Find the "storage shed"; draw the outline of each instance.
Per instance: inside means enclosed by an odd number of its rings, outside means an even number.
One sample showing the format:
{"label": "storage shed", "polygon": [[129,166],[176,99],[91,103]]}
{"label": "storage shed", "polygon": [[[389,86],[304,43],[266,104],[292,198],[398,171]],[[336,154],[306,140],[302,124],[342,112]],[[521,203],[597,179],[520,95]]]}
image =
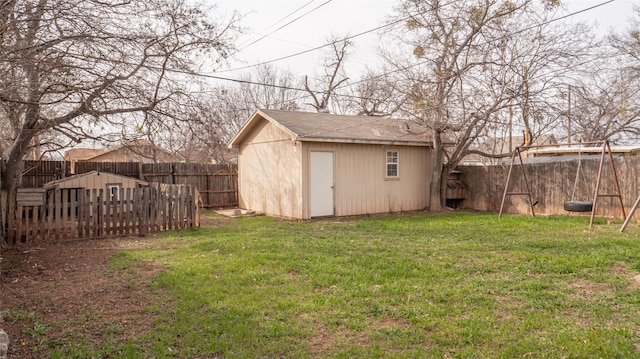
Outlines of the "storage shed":
{"label": "storage shed", "polygon": [[148,186],[147,182],[124,176],[103,172],[91,171],[86,173],[75,175],[46,183],[44,186],[45,189],[72,189],[81,190],[79,189],[98,190],[103,189],[110,198],[119,196],[120,189],[134,188],[142,186]]}
{"label": "storage shed", "polygon": [[273,216],[301,219],[326,216],[344,216],[417,210],[425,209],[429,204],[429,191],[433,158],[433,143],[424,129],[407,121],[387,118],[363,116],[352,116],[271,110],[257,110],[229,143],[229,148],[238,148],[238,194],[240,207]]}

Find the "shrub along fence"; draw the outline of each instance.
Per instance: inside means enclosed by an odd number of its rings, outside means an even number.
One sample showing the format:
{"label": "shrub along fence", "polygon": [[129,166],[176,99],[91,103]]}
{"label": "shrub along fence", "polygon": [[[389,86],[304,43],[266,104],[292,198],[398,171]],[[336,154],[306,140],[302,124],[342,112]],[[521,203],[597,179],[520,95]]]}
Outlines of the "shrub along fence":
{"label": "shrub along fence", "polygon": [[[525,163],[525,169],[533,199],[539,201],[535,208],[535,213],[547,215],[568,214],[590,216],[589,212],[585,213],[565,212],[563,206],[565,201],[573,200],[586,201],[593,201],[600,159],[600,155],[579,159],[558,157],[548,158],[541,158],[539,163]],[[461,178],[468,188],[468,197],[462,202],[462,207],[477,210],[498,212],[500,207],[509,168],[508,164],[489,166],[462,166],[457,169],[463,172]],[[627,213],[640,194],[640,186],[638,180],[640,165],[640,157],[623,157],[619,155],[613,157],[625,209]],[[620,204],[617,198],[598,198],[595,216],[621,218]],[[506,196],[504,213],[530,214],[530,210],[525,201],[526,196]],[[616,192],[609,159],[605,158],[600,188],[600,193],[612,194]],[[509,190],[514,192],[526,190],[520,168],[514,164]],[[581,160],[581,168],[578,174],[578,165]]]}
{"label": "shrub along fence", "polygon": [[208,208],[234,207],[238,205],[237,190],[237,164],[165,163],[117,162],[75,162],[72,174],[70,161],[25,161],[25,168],[21,188],[38,188],[51,181],[77,174],[87,173],[91,171],[106,172],[152,182],[168,184],[183,184],[195,187],[200,193],[203,207]]}
{"label": "shrub along fence", "polygon": [[116,194],[102,190],[66,189],[53,189],[42,191],[40,202],[34,194],[29,201],[20,201],[23,205],[17,205],[16,197],[20,195],[18,191],[2,192],[0,198],[0,227],[2,231],[2,243],[12,245],[22,242],[49,240],[101,238],[135,235],[143,236],[147,233],[188,228],[199,226],[198,191],[192,186],[182,185],[152,184],[148,187],[122,189]]}

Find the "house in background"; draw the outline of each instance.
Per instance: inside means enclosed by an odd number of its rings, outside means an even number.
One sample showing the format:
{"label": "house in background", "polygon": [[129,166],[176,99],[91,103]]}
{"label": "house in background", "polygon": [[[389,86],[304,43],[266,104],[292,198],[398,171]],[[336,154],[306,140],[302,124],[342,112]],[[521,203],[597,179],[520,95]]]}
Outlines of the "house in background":
{"label": "house in background", "polygon": [[180,162],[180,158],[169,152],[147,141],[139,140],[127,142],[117,147],[100,149],[92,148],[76,148],[65,151],[64,159],[70,163],[70,169],[71,173],[75,173],[75,164],[78,162],[132,162],[155,163]]}
{"label": "house in background", "polygon": [[[473,147],[474,150],[493,155],[505,155],[505,157],[499,158],[493,158],[487,157],[477,154],[472,154],[467,156],[461,161],[460,165],[495,165],[510,160],[512,154],[516,147],[524,145],[524,136],[512,136],[511,138],[507,137],[501,137],[489,138],[484,142]],[[532,144],[535,145],[541,145],[556,144],[557,141],[554,135],[550,134],[548,135],[541,135],[535,138]]]}
{"label": "house in background", "polygon": [[225,145],[207,146],[209,148],[203,148],[202,146],[186,148],[178,152],[186,163],[222,164],[220,165],[233,164],[237,163],[237,149],[228,149],[225,142]]}
{"label": "house in background", "polygon": [[[585,158],[588,156],[593,156],[598,157],[602,154],[603,146],[602,144],[598,145],[584,145],[578,142],[570,145],[565,145],[557,147],[539,148],[531,149],[526,152],[527,157],[553,157],[557,156],[570,157],[575,157],[582,156]],[[611,153],[616,156],[633,157],[640,156],[640,146],[611,146]]]}
{"label": "house in background", "polygon": [[238,149],[238,194],[240,207],[273,216],[301,219],[326,216],[344,216],[417,210],[428,208],[433,158],[433,141],[424,131],[412,128],[410,122],[386,118],[362,116],[347,116],[319,113],[311,113],[270,110],[257,110],[229,143],[229,147]]}

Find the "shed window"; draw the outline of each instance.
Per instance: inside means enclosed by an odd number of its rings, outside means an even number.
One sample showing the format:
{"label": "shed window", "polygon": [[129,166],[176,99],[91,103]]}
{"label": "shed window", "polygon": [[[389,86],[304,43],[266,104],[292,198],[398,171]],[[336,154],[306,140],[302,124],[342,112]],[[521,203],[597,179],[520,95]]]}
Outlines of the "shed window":
{"label": "shed window", "polygon": [[107,187],[107,191],[109,196],[109,200],[111,201],[115,199],[117,201],[121,200],[120,199],[120,194],[121,184],[108,184]]}
{"label": "shed window", "polygon": [[398,151],[386,151],[386,178],[399,178],[399,160]]}

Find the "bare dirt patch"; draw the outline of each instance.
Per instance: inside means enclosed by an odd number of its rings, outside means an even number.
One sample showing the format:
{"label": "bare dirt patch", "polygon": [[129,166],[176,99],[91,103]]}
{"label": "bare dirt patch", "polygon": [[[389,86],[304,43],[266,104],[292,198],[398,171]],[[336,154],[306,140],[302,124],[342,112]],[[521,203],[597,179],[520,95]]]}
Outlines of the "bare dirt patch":
{"label": "bare dirt patch", "polygon": [[575,291],[575,295],[584,299],[588,301],[593,302],[599,300],[602,295],[613,295],[614,293],[613,289],[606,285],[583,279],[577,279],[571,286]]}
{"label": "bare dirt patch", "polygon": [[392,328],[405,329],[411,326],[404,320],[393,318],[387,317],[373,325],[374,328]]}
{"label": "bare dirt patch", "polygon": [[148,290],[145,281],[160,270],[152,264],[146,264],[135,270],[109,270],[106,265],[108,258],[123,250],[140,249],[148,246],[150,242],[136,238],[85,240],[36,243],[2,249],[0,267],[0,319],[0,325],[10,336],[9,358],[45,358],[50,355],[51,347],[45,343],[69,341],[71,337],[97,345],[108,340],[117,343],[142,335],[151,329],[154,318],[153,312],[145,308],[158,301],[158,294]]}

